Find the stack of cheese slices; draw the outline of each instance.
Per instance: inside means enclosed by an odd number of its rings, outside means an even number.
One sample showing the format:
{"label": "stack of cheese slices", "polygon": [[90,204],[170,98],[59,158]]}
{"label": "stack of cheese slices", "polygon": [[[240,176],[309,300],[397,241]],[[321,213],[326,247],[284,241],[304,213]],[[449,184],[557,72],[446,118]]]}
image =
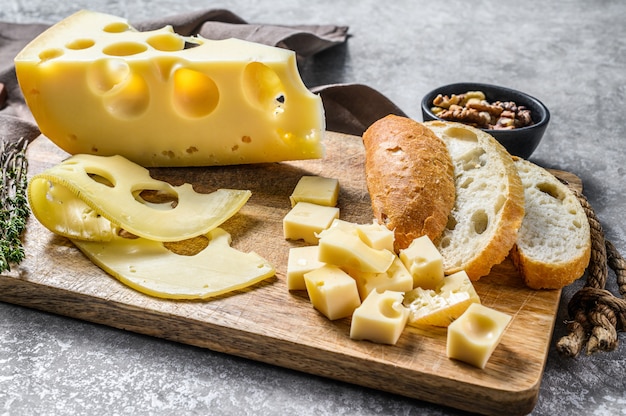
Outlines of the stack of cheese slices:
{"label": "stack of cheese slices", "polygon": [[[417,230],[423,230],[425,220],[446,224],[435,236],[429,235],[443,255],[446,275],[464,269],[473,282],[489,274],[491,269],[510,255],[526,285],[534,289],[560,289],[581,277],[589,263],[591,250],[590,229],[586,214],[574,193],[544,168],[525,160],[511,156],[499,142],[485,131],[460,123],[437,121],[421,123],[408,118],[390,115],[374,123],[363,135],[366,152],[366,178],[376,219],[394,229],[397,241],[403,241],[406,234],[414,235]],[[400,175],[394,168],[394,159],[421,160],[419,167],[408,164]],[[405,224],[396,229],[392,220],[398,216],[416,218],[414,228]],[[408,180],[413,174],[426,178],[421,188]],[[433,209],[432,199],[455,203]],[[405,202],[398,201],[397,194],[402,194]],[[452,170],[445,168],[449,162],[453,166]],[[444,143],[441,147],[431,142]]]}

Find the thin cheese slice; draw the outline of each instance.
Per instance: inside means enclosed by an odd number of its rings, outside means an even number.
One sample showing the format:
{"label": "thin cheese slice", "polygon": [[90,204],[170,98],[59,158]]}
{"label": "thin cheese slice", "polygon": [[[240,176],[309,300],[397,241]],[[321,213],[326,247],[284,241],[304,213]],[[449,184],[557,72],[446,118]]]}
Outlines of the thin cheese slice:
{"label": "thin cheese slice", "polygon": [[323,156],[322,138],[325,128],[324,112],[320,97],[310,92],[303,83],[298,72],[295,53],[289,50],[233,39],[213,41],[198,37],[182,37],[169,26],[154,31],[138,32],[125,19],[92,11],[80,11],[48,29],[23,49],[15,59],[17,77],[27,103],[42,133],[70,154],[85,153],[104,155],[119,154],[144,166],[185,166],[222,165],[318,158]]}
{"label": "thin cheese slice", "polygon": [[152,296],[173,299],[204,299],[249,286],[274,275],[275,269],[255,252],[245,253],[232,248],[230,235],[219,227],[203,236],[208,240],[208,244],[204,249],[193,255],[179,254],[168,249],[163,243],[140,238],[127,238],[117,237],[113,240],[105,243],[88,241],[72,240],[79,249],[98,266],[127,285],[141,292]]}
{"label": "thin cheese slice", "polygon": [[[160,241],[178,241],[205,234],[220,225],[237,212],[249,199],[251,192],[247,190],[222,189],[206,194],[196,193],[190,184],[176,186],[151,178],[148,170],[120,156],[107,157],[88,155],[76,155],[40,174],[34,176],[29,183],[28,196],[32,212],[39,221],[52,232],[74,239],[105,241],[114,239],[121,229],[143,238]],[[141,191],[156,191],[174,198],[176,205],[148,203],[141,197]]]}

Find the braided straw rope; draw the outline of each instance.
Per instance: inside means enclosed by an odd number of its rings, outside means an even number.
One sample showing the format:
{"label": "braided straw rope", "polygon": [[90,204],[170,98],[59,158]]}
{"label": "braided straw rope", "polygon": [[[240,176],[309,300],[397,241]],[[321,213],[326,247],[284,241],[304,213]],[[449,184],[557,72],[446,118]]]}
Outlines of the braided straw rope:
{"label": "braided straw rope", "polygon": [[[557,351],[565,356],[576,357],[586,344],[586,354],[590,355],[598,351],[613,351],[618,345],[618,331],[626,331],[626,262],[610,241],[606,240],[600,223],[589,203],[582,193],[570,187],[581,203],[586,213],[591,229],[592,248],[586,284],[572,298],[568,304],[568,312],[572,320],[567,323],[568,334],[560,339],[557,343]],[[615,273],[621,298],[615,296],[605,288],[608,277],[608,270],[609,266]]]}

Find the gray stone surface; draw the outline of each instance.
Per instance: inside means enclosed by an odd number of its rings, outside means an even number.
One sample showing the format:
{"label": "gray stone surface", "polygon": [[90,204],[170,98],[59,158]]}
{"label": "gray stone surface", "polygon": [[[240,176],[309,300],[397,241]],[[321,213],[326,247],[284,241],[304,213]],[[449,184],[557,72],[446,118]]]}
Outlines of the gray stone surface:
{"label": "gray stone surface", "polygon": [[[552,111],[552,123],[532,160],[542,165],[571,171],[583,178],[586,193],[603,224],[608,238],[626,255],[624,169],[626,79],[626,2],[577,0],[509,2],[455,0],[444,2],[377,1],[341,2],[334,0],[312,1],[187,1],[75,0],[68,2],[1,0],[0,21],[53,23],[81,8],[104,11],[136,21],[198,9],[226,7],[252,23],[329,23],[349,25],[351,36],[347,44],[317,56],[303,63],[302,74],[307,86],[356,81],[378,89],[416,119],[421,119],[418,102],[427,91],[441,84],[459,81],[479,81],[500,84],[526,91],[544,101]],[[263,415],[286,414],[313,415],[462,414],[450,409],[199,349],[11,305],[0,303],[0,415],[65,414],[186,414]],[[573,293],[583,284],[582,280],[564,290],[540,393],[533,415],[626,415],[626,338],[620,333],[620,345],[616,351],[571,359],[557,355],[553,343],[565,333],[566,306]],[[615,283],[608,287],[616,294]]]}

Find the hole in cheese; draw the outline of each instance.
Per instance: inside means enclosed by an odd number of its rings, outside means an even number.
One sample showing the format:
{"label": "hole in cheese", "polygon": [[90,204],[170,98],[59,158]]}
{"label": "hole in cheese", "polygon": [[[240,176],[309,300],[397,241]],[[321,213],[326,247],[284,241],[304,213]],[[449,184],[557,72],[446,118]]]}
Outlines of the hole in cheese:
{"label": "hole in cheese", "polygon": [[90,65],[87,72],[87,78],[88,84],[92,90],[99,94],[103,94],[113,89],[118,85],[122,84],[130,75],[130,70],[128,64],[121,59],[115,58],[113,59],[101,59],[97,60]]}
{"label": "hole in cheese", "polygon": [[42,51],[38,56],[42,63],[59,57],[63,55],[64,54],[63,50],[56,48],[52,49],[47,49]]}
{"label": "hole in cheese", "polygon": [[95,44],[95,41],[91,39],[77,39],[75,40],[70,42],[65,45],[66,48],[73,50],[82,50],[87,49],[91,47]]}
{"label": "hole in cheese", "polygon": [[139,237],[129,232],[124,229],[119,229],[117,235],[122,238],[130,239],[135,240],[133,239],[138,239]]}
{"label": "hole in cheese", "polygon": [[263,111],[266,111],[274,116],[282,113],[286,100],[283,84],[276,72],[266,65],[259,62],[252,62],[245,66],[244,72],[243,85],[246,97],[251,104]]}
{"label": "hole in cheese", "polygon": [[175,193],[162,190],[154,190],[145,189],[132,192],[135,200],[141,203],[152,207],[156,209],[174,209],[178,204],[178,197]]}
{"label": "hole in cheese", "polygon": [[476,342],[478,343],[483,342],[487,342],[496,336],[496,330],[499,328],[494,320],[483,314],[474,314],[471,319],[464,320],[463,322],[465,334]]}
{"label": "hole in cheese", "polygon": [[113,91],[105,96],[103,101],[106,109],[113,115],[119,118],[126,119],[137,117],[144,113],[150,103],[150,93],[148,83],[140,76],[135,74],[131,74],[128,78]]}
{"label": "hole in cheese", "polygon": [[147,46],[143,43],[131,42],[119,42],[106,46],[102,51],[105,55],[114,56],[130,56],[134,55],[139,54],[147,50]]}
{"label": "hole in cheese", "polygon": [[197,71],[186,68],[181,68],[175,71],[173,78],[173,102],[175,108],[181,115],[192,118],[197,118],[209,115],[218,105],[220,98],[219,90],[215,82],[207,75]]}
{"label": "hole in cheese", "polygon": [[[383,297],[378,306],[380,313],[385,317],[389,319],[396,319],[402,316],[402,311],[397,307],[398,303],[397,299],[389,297]],[[382,293],[381,290],[377,292]]]}
{"label": "hole in cheese", "polygon": [[163,246],[170,251],[176,254],[184,256],[193,256],[197,254],[206,248],[209,244],[209,240],[206,236],[203,235],[180,241],[170,242],[164,242]]}
{"label": "hole in cheese", "polygon": [[111,188],[115,186],[113,183],[110,179],[99,174],[93,173],[88,173],[88,176],[94,181],[104,185]]}
{"label": "hole in cheese", "polygon": [[103,29],[103,31],[109,33],[121,33],[129,30],[131,28],[130,27],[127,23],[123,22],[116,22],[106,25]]}
{"label": "hole in cheese", "polygon": [[165,33],[161,34],[155,35],[146,40],[149,45],[155,49],[160,51],[169,52],[183,50],[185,47],[185,42],[183,38],[173,33]]}

